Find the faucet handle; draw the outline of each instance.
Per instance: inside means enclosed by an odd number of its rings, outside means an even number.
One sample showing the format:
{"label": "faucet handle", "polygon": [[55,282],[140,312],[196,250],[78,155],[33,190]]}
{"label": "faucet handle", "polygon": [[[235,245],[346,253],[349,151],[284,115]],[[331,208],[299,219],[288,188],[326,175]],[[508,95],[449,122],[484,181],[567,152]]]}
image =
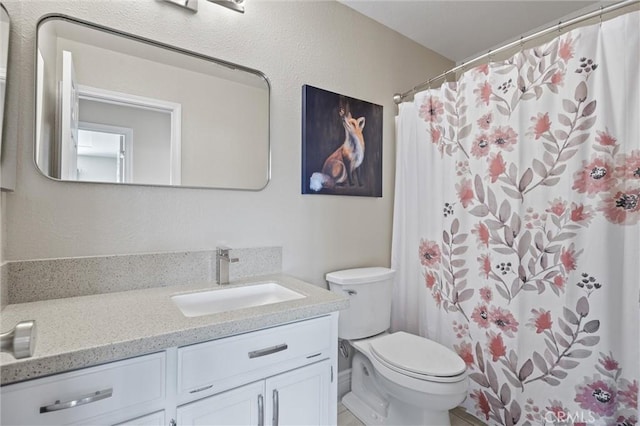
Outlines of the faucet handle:
{"label": "faucet handle", "polygon": [[0,349],[4,352],[8,352],[12,354],[14,358],[19,359],[33,356],[36,338],[36,320],[20,321],[13,329],[0,335]]}
{"label": "faucet handle", "polygon": [[231,249],[230,247],[224,246],[217,246],[216,248],[216,252],[217,256],[222,256],[227,257],[229,256],[229,252]]}
{"label": "faucet handle", "polygon": [[225,246],[219,246],[217,247],[216,248],[216,253],[217,257],[219,257],[223,258],[232,263],[238,262],[240,258],[230,258],[229,255],[230,250],[233,250],[229,247]]}

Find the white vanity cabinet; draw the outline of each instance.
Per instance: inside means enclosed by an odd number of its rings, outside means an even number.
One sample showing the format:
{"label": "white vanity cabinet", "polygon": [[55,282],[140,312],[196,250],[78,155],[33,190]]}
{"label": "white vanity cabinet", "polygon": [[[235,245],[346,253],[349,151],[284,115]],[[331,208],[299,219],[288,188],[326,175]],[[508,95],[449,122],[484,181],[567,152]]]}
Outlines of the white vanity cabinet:
{"label": "white vanity cabinet", "polygon": [[248,425],[269,426],[288,425],[293,426],[330,424],[329,392],[332,366],[328,359],[311,365],[280,374],[273,377],[180,406],[177,410],[177,425],[186,426],[223,425]]}
{"label": "white vanity cabinet", "polygon": [[212,396],[179,405],[177,412],[177,425],[233,424],[244,425],[323,425],[335,423],[334,410],[328,401],[336,399],[334,377],[336,351],[335,316],[325,316],[186,347],[178,348],[178,400],[183,403],[208,394]]}
{"label": "white vanity cabinet", "polygon": [[329,425],[337,422],[337,311],[327,315],[177,348],[169,348],[162,352],[4,386],[0,390],[1,415],[0,425],[60,425],[75,424],[98,425],[286,425]]}

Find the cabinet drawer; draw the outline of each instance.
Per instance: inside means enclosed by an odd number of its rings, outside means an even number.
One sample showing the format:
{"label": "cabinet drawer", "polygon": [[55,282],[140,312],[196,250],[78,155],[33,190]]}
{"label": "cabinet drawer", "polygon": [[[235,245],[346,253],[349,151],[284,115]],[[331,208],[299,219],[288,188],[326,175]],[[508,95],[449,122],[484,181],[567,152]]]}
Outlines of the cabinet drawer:
{"label": "cabinet drawer", "polygon": [[1,387],[2,424],[21,425],[59,425],[79,422],[117,410],[119,411],[140,404],[147,406],[164,400],[165,392],[165,353],[162,352],[71,372]]}
{"label": "cabinet drawer", "polygon": [[178,349],[178,394],[195,394],[199,392],[217,392],[245,383],[272,375],[329,357],[329,351],[331,347],[331,319],[327,316],[276,327],[181,348]]}

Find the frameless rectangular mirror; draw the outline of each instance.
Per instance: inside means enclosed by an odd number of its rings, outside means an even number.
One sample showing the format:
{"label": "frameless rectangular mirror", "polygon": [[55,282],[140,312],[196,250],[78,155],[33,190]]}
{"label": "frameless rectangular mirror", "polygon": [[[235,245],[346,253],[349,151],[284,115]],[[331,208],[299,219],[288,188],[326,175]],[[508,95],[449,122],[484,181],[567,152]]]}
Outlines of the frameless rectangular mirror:
{"label": "frameless rectangular mirror", "polygon": [[67,181],[99,182],[254,190],[264,189],[270,176],[269,121],[269,82],[259,71],[61,15],[40,19],[37,32],[36,115],[35,160],[38,169],[50,178]]}

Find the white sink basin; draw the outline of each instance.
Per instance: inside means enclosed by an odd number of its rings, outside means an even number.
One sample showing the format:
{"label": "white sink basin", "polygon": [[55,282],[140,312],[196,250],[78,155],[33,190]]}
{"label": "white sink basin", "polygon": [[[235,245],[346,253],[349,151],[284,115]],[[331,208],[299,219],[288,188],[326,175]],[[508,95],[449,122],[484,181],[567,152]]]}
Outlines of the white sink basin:
{"label": "white sink basin", "polygon": [[279,284],[272,282],[260,284],[199,292],[172,296],[172,300],[186,317],[193,317],[218,313],[234,310],[265,305],[304,298],[306,296],[284,287]]}

